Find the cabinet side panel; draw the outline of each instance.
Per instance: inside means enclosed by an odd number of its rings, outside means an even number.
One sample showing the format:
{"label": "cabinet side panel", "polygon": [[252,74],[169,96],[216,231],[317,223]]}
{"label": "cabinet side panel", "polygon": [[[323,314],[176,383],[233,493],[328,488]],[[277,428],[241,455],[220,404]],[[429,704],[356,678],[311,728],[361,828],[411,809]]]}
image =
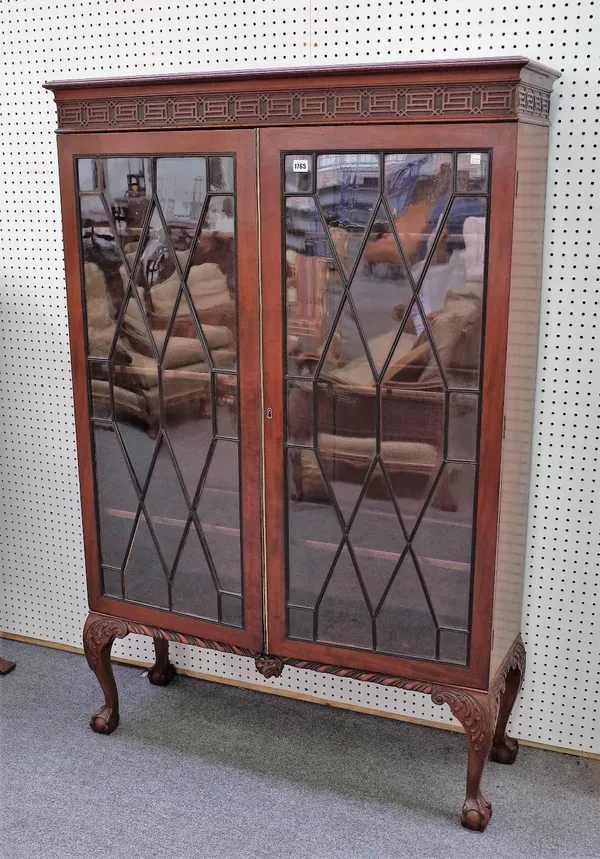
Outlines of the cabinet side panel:
{"label": "cabinet side panel", "polygon": [[543,237],[548,148],[548,128],[523,123],[518,130],[517,157],[518,188],[515,203],[505,395],[505,431],[502,456],[501,487],[494,608],[494,634],[490,671],[493,675],[520,630],[521,622],[533,429],[541,288]]}

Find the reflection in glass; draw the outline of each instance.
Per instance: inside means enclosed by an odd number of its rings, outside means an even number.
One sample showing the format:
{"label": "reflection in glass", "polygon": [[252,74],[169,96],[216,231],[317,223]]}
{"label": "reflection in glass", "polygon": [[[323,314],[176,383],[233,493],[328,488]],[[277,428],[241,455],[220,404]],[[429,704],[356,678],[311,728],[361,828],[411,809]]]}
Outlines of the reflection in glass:
{"label": "reflection in glass", "polygon": [[443,454],[444,420],[444,395],[439,384],[433,384],[430,389],[416,385],[406,390],[406,385],[390,380],[381,390],[381,458],[406,530],[410,533],[413,529],[441,466]]}
{"label": "reflection in glass", "polygon": [[448,459],[454,459],[475,460],[477,449],[477,431],[479,398],[478,394],[451,392],[449,396],[449,406],[447,452]]}
{"label": "reflection in glass", "polygon": [[115,331],[115,321],[121,306],[123,295],[123,285],[120,270],[122,266],[122,259],[115,234],[100,196],[91,195],[82,197],[80,201],[81,245],[86,312],[88,351],[89,357],[107,357],[112,344]]}
{"label": "reflection in glass", "polygon": [[122,568],[138,505],[138,497],[130,479],[128,469],[117,438],[112,429],[94,427],[94,453],[98,511],[99,515],[101,556],[104,564],[118,569]]}
{"label": "reflection in glass", "polygon": [[398,520],[381,467],[378,463],[368,481],[366,491],[350,530],[350,539],[372,606],[378,605],[390,580],[403,551],[405,542],[402,530],[398,525]]}
{"label": "reflection in glass", "polygon": [[198,319],[201,325],[215,367],[235,369],[237,364],[236,345],[236,314],[235,225],[233,197],[215,196],[210,199],[197,243],[191,254],[191,264],[187,277],[188,290]]}
{"label": "reflection in glass", "polygon": [[172,583],[172,590],[173,610],[183,613],[204,618],[210,620],[218,620],[218,593],[214,582],[196,529],[192,523],[189,529],[177,564]]}
{"label": "reflection in glass", "polygon": [[214,447],[208,471],[202,486],[197,512],[220,584],[223,589],[241,595],[240,508],[239,479],[239,455],[237,441],[217,440]]}
{"label": "reflection in glass", "polygon": [[332,242],[337,252],[340,263],[347,276],[349,275],[359,250],[367,226],[379,198],[379,156],[372,153],[320,154],[317,159],[316,183],[317,187],[316,196],[329,231]]}
{"label": "reflection in glass", "polygon": [[[287,586],[289,635],[312,640],[310,609],[314,608],[319,640],[394,654],[465,663],[465,639],[461,639],[458,657],[445,642],[441,627],[469,629],[481,322],[484,275],[486,198],[473,192],[487,188],[487,154],[481,153],[478,184],[473,170],[466,185],[464,153],[397,153],[385,154],[383,165],[377,153],[317,155],[315,192],[303,185],[304,196],[285,196],[286,236],[285,274],[287,366]],[[286,156],[286,189],[300,189],[289,169],[292,154]],[[455,156],[458,167],[455,192],[453,169]],[[386,185],[378,187],[382,168]],[[470,465],[445,460],[470,460]]]}
{"label": "reflection in glass", "polygon": [[287,382],[287,419],[286,423],[288,443],[303,445],[312,444],[313,438],[313,383],[295,380]]}
{"label": "reflection in glass", "polygon": [[477,153],[459,153],[457,156],[457,174],[456,183],[458,192],[486,193],[488,189],[488,181],[489,157],[487,153],[475,152]]}
{"label": "reflection in glass", "polygon": [[317,638],[321,641],[361,648],[372,648],[373,644],[371,616],[363,595],[358,576],[347,547],[343,546],[331,576],[327,584],[323,598],[318,609]]}
{"label": "reflection in glass", "polygon": [[[125,599],[176,611],[211,620],[241,625],[241,566],[238,441],[215,442],[215,432],[238,439],[238,374],[213,374],[213,367],[235,369],[237,351],[234,198],[210,191],[233,192],[234,164],[232,156],[186,156],[168,158],[107,158],[79,163],[81,230],[89,351],[90,375],[92,416],[105,422],[95,428],[101,554],[107,589],[120,597],[120,574],[124,566]],[[198,242],[191,247],[203,210],[205,214]],[[156,200],[152,200],[153,170],[156,177]],[[190,520],[198,495],[197,520]]]}
{"label": "reflection in glass", "polygon": [[288,454],[288,491],[290,498],[288,505],[288,581],[289,599],[292,604],[314,607],[342,536],[341,528],[314,452],[309,450],[289,449]]}
{"label": "reflection in glass", "polygon": [[311,641],[313,640],[314,624],[314,616],[312,610],[298,607],[288,607],[288,633],[290,637]]}
{"label": "reflection in glass", "polygon": [[468,649],[468,633],[460,631],[440,629],[440,661],[449,662],[465,665],[467,664]]}
{"label": "reflection in glass", "polygon": [[348,524],[376,452],[377,416],[377,402],[372,390],[362,391],[351,385],[343,389],[335,383],[319,381],[316,389],[318,438],[317,443],[319,457],[344,520]]}
{"label": "reflection in glass", "polygon": [[313,188],[313,159],[312,155],[305,154],[285,155],[285,191],[289,193],[304,193],[311,192]]}
{"label": "reflection in glass", "polygon": [[102,593],[106,596],[121,599],[123,598],[123,590],[121,576],[121,570],[102,565]]}
{"label": "reflection in glass", "polygon": [[379,610],[376,623],[377,639],[377,650],[424,658],[434,659],[436,655],[436,626],[428,605],[425,594],[419,579],[415,563],[411,553],[407,552]]}
{"label": "reflection in glass", "polygon": [[221,619],[223,623],[239,627],[243,626],[243,603],[241,597],[233,594],[223,593],[221,596]]}
{"label": "reflection in glass", "polygon": [[[357,269],[352,279],[350,291],[361,327],[368,344],[369,354],[379,374],[391,350],[412,294],[406,267],[399,254],[398,245],[384,206],[380,204],[372,225]],[[363,356],[352,359],[342,371],[346,377],[355,379],[358,384],[360,378],[359,367],[366,369]],[[405,334],[404,342],[395,349],[394,361],[407,350]]]}
{"label": "reflection in glass", "polygon": [[106,420],[110,419],[111,415],[110,388],[108,377],[108,366],[107,362],[89,361],[89,371],[91,394],[91,407],[92,417],[99,419]]}
{"label": "reflection in glass", "polygon": [[154,462],[151,477],[144,498],[145,507],[151,522],[169,574],[170,576],[188,517],[188,504],[184,497],[167,444],[162,438]]}
{"label": "reflection in glass", "polygon": [[286,327],[289,372],[298,375],[312,374],[324,347],[336,314],[342,295],[341,279],[335,263],[333,249],[314,201],[313,197],[288,197],[285,202],[286,244],[286,302],[287,306]]}
{"label": "reflection in glass", "polygon": [[125,599],[167,609],[169,605],[169,592],[166,572],[159,555],[145,516],[142,512],[139,517],[132,544],[125,567]]}
{"label": "reflection in glass", "polygon": [[385,157],[385,192],[387,201],[394,220],[394,225],[408,263],[412,267],[424,261],[432,244],[452,191],[452,155],[448,153],[434,153],[391,154]]}
{"label": "reflection in glass", "polygon": [[98,175],[98,163],[96,159],[91,159],[82,158],[77,159],[78,181],[79,190],[83,192],[90,191],[99,190]]}
{"label": "reflection in glass", "polygon": [[[484,274],[486,222],[486,199],[481,197],[454,197],[433,258],[420,287],[419,295],[429,322],[429,328],[448,387],[478,388],[479,375]],[[427,380],[438,371],[432,360],[420,379]]]}
{"label": "reflection in glass", "polygon": [[[161,374],[162,386],[163,422],[180,469],[189,498],[194,498],[212,440],[212,413],[210,368],[205,351],[194,326],[190,324],[187,329],[187,336],[183,336],[182,328],[173,326],[164,349]],[[184,295],[176,312],[176,320],[184,315],[181,311],[183,305],[191,323],[192,317]],[[178,336],[175,330],[182,331]],[[158,398],[155,405],[158,411]]]}
{"label": "reflection in glass", "polygon": [[[157,158],[156,167],[156,192],[174,250],[178,252],[188,252],[191,247],[207,192],[206,159],[198,157]],[[186,254],[182,253],[180,257],[181,267],[185,269]]]}
{"label": "reflection in glass", "polygon": [[117,157],[102,159],[102,188],[112,222],[115,226],[118,237],[125,253],[129,253],[139,240],[143,225],[150,203],[152,191],[152,168],[150,159],[135,157]]}
{"label": "reflection in glass", "polygon": [[213,156],[208,158],[209,166],[209,188],[210,192],[233,192],[234,188],[234,163],[232,157],[218,156]]}
{"label": "reflection in glass", "polygon": [[217,435],[231,438],[238,438],[238,383],[237,376],[233,376],[228,374],[215,374],[213,377],[215,386],[217,410]]}

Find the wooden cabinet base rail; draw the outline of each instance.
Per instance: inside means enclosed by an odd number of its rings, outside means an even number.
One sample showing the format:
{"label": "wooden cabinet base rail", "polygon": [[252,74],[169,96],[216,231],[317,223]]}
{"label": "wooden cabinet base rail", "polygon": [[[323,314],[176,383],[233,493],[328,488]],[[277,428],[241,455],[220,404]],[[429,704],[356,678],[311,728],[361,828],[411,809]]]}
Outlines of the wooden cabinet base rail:
{"label": "wooden cabinet base rail", "polygon": [[516,638],[505,659],[497,671],[487,692],[439,685],[348,668],[265,654],[240,647],[91,612],[88,617],[84,629],[84,650],[89,665],[97,677],[105,696],[104,706],[91,717],[90,726],[97,733],[111,734],[119,725],[118,694],[110,657],[111,649],[115,638],[124,638],[131,633],[151,636],[154,640],[156,659],[148,674],[150,682],[164,687],[175,677],[175,668],[168,660],[168,642],[172,641],[254,658],[257,670],[266,678],[279,677],[286,665],[429,694],[435,704],[447,704],[464,729],[467,741],[468,758],[465,800],[461,812],[461,824],[470,830],[483,831],[491,819],[492,805],[481,793],[481,780],[487,759],[506,764],[514,764],[518,751],[518,742],[506,734],[507,724],[524,676],[526,658],[521,636]]}

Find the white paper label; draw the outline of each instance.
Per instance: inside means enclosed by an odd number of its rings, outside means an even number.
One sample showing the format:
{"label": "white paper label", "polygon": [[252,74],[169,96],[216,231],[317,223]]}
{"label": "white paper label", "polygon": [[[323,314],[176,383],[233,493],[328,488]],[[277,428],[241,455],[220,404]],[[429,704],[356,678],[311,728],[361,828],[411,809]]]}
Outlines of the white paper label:
{"label": "white paper label", "polygon": [[294,158],[293,161],[293,169],[292,167],[294,173],[309,173],[309,160],[301,158]]}
{"label": "white paper label", "polygon": [[470,164],[473,165],[479,165],[481,162],[481,153],[471,153],[470,156]]}

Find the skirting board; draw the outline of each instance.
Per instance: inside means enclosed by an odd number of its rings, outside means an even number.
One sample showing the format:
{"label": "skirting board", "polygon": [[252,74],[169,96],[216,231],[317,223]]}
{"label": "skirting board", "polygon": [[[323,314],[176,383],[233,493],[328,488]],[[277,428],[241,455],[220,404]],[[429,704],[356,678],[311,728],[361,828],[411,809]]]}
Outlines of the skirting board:
{"label": "skirting board", "polygon": [[[176,668],[177,673],[197,679],[279,696],[340,709],[347,709],[352,711],[429,727],[462,733],[462,728],[449,724],[418,719],[401,714],[388,713],[362,706],[328,700],[315,696],[274,688],[268,688],[251,683],[185,669]],[[0,631],[0,639],[6,639],[68,652],[83,655],[83,648],[21,635]],[[521,745],[553,752],[591,759],[600,760],[600,754],[589,752],[560,748],[531,741],[519,740]],[[112,658],[114,662],[133,666],[144,670],[150,668],[151,664],[116,656]]]}

